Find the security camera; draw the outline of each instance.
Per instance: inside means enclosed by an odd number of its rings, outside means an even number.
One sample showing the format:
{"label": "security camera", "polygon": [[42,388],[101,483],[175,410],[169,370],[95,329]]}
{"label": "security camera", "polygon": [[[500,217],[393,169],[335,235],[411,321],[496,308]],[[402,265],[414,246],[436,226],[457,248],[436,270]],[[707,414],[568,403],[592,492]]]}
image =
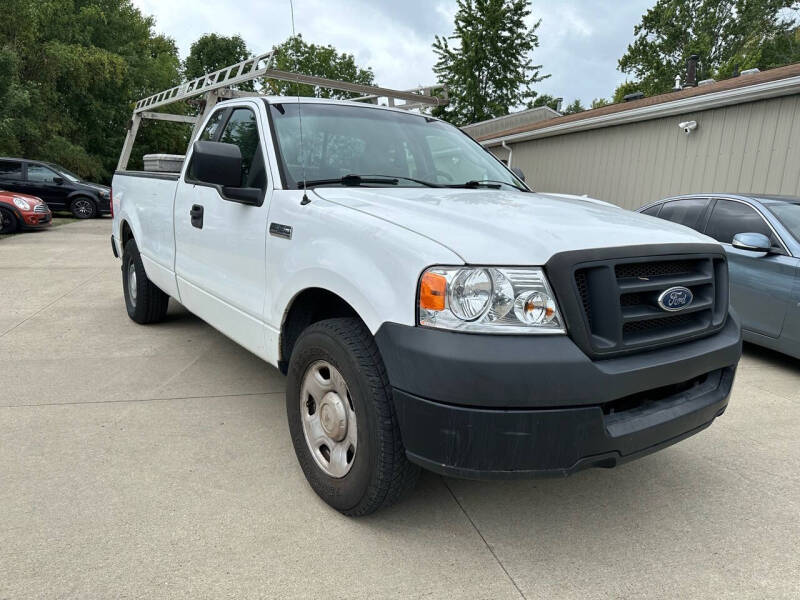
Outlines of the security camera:
{"label": "security camera", "polygon": [[697,128],[698,125],[696,121],[685,121],[687,122],[682,122],[678,125],[687,135]]}

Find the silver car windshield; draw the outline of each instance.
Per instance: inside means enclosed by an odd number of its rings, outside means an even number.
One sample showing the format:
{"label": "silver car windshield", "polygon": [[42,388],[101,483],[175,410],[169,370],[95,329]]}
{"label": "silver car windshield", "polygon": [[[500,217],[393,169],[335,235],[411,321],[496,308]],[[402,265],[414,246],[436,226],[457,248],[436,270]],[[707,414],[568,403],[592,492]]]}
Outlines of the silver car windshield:
{"label": "silver car windshield", "polygon": [[792,235],[800,243],[800,204],[785,202],[777,202],[764,205],[771,212]]}
{"label": "silver car windshield", "polygon": [[453,126],[423,115],[365,107],[317,103],[269,104],[280,158],[288,186],[292,188],[305,181],[332,185],[345,176],[358,175],[361,179],[349,178],[349,182],[362,182],[373,185],[382,185],[375,177],[393,177],[397,180],[384,183],[399,187],[441,186],[466,187],[481,186],[529,191],[504,165],[468,136]]}

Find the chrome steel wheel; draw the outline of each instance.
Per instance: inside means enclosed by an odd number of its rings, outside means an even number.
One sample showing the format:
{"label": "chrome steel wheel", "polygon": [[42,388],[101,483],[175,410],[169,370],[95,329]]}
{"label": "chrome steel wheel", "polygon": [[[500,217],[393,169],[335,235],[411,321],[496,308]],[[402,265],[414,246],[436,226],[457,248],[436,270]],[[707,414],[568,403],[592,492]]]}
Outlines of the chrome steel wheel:
{"label": "chrome steel wheel", "polygon": [[352,400],[347,385],[339,371],[327,361],[315,361],[307,370],[303,379],[300,397],[301,418],[305,440],[317,465],[328,475],[335,478],[342,478],[350,471],[355,458],[357,447],[357,420]]}
{"label": "chrome steel wheel", "polygon": [[132,307],[136,308],[137,290],[137,278],[136,273],[135,264],[132,260],[129,265],[127,274],[128,280],[128,289],[129,299]]}

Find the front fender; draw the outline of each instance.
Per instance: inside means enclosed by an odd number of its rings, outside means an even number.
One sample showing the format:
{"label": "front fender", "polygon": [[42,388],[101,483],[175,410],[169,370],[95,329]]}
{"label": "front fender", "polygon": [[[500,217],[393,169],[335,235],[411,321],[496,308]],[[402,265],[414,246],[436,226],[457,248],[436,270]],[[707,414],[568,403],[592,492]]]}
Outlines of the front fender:
{"label": "front fender", "polygon": [[268,248],[269,263],[267,301],[264,320],[278,331],[293,299],[306,288],[322,288],[334,293],[350,304],[373,333],[386,321],[414,326],[416,318],[416,294],[419,277],[424,269],[434,264],[463,264],[463,260],[448,249],[430,239],[377,218],[319,198],[304,207],[299,204],[300,195],[283,193],[276,200],[270,213],[269,221],[293,225],[292,239],[269,236]]}

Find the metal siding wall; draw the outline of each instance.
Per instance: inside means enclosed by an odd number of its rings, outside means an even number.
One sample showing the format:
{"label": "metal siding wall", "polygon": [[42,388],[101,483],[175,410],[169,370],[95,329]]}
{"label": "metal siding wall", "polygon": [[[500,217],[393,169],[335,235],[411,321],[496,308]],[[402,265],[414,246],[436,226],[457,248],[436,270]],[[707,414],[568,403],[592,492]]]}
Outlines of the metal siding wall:
{"label": "metal siding wall", "polygon": [[[683,193],[726,192],[777,193],[800,196],[800,96],[796,95],[613,127],[569,134],[513,144],[513,165],[522,168],[532,186],[538,191],[585,194],[632,209],[666,196]],[[698,128],[688,136],[678,128],[678,123],[692,120],[698,121]],[[501,156],[506,156],[502,148],[491,148]]]}

